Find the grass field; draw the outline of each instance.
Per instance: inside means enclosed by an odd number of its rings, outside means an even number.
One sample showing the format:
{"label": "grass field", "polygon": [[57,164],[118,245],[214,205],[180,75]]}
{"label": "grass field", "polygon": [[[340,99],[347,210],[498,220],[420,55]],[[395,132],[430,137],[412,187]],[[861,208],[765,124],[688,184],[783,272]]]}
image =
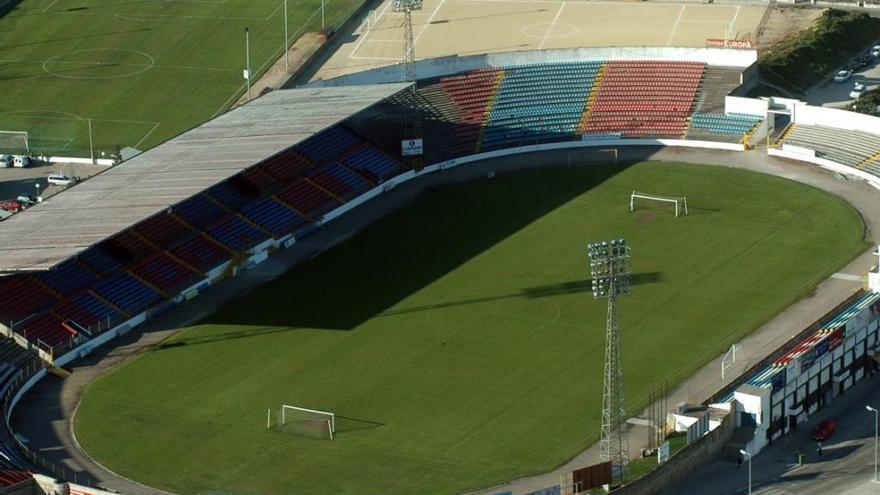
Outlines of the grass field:
{"label": "grass field", "polygon": [[[23,0],[12,10],[0,18],[0,131],[29,131],[32,151],[66,155],[88,155],[88,118],[92,123],[95,149],[113,153],[118,145],[146,149],[204,121],[231,105],[244,89],[242,71],[245,66],[244,29],[251,29],[251,68],[259,74],[280,56],[284,37],[283,0],[141,0],[133,3],[114,0]],[[288,30],[292,40],[305,31],[321,30],[320,0],[289,0]],[[325,13],[328,27],[349,14],[361,0],[327,0]]]}
{"label": "grass field", "polygon": [[[554,468],[599,438],[605,307],[591,298],[584,249],[588,241],[625,236],[632,247],[633,293],[621,302],[626,393],[630,412],[642,409],[649,387],[661,380],[679,381],[800,297],[865,248],[861,217],[841,199],[787,180],[734,169],[680,164],[644,163],[618,169],[601,166],[535,169],[434,190],[403,211],[392,214],[342,245],[293,270],[155,348],[106,373],[87,388],[74,422],[78,439],[89,453],[113,470],[142,482],[184,494],[209,492],[277,494],[304,493],[375,494],[454,493]],[[335,440],[315,440],[266,429],[266,411],[286,403],[333,411],[339,416]],[[675,220],[669,206],[652,206],[628,213],[628,194],[634,189],[688,197],[691,215]]]}

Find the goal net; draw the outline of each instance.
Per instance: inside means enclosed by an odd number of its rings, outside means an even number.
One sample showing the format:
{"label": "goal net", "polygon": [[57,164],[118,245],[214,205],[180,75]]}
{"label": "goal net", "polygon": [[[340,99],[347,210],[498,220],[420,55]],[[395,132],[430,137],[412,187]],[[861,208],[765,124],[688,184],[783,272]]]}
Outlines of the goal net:
{"label": "goal net", "polygon": [[618,148],[606,148],[602,149],[596,148],[588,148],[590,149],[569,152],[567,155],[567,165],[570,166],[582,164],[611,163],[618,164]]}
{"label": "goal net", "polygon": [[267,413],[267,428],[279,430],[306,437],[332,440],[336,431],[336,418],[334,413],[330,412],[288,405],[283,405],[278,409],[274,410],[270,409]]}
{"label": "goal net", "polygon": [[675,218],[678,218],[681,214],[688,215],[687,197],[681,197],[661,196],[633,191],[630,198],[630,212],[634,212],[637,202],[659,202],[674,205]]}
{"label": "goal net", "polygon": [[29,139],[28,133],[23,131],[4,131],[0,130],[0,154],[25,154],[30,152]]}

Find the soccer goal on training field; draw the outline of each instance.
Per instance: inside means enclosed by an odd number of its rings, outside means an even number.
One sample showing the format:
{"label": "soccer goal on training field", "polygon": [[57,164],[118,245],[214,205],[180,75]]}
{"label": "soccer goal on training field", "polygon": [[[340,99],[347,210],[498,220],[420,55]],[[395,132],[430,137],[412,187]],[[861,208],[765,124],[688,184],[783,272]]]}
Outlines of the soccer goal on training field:
{"label": "soccer goal on training field", "polygon": [[0,130],[0,154],[7,153],[15,154],[22,153],[30,153],[29,138],[28,133],[23,131],[8,131]]}
{"label": "soccer goal on training field", "polygon": [[267,429],[275,429],[307,437],[333,439],[336,431],[336,418],[334,413],[330,412],[288,405],[282,405],[279,409],[267,411]]}
{"label": "soccer goal on training field", "polygon": [[681,214],[688,215],[687,197],[681,197],[661,196],[633,191],[630,198],[630,212],[635,211],[636,201],[650,201],[674,204],[675,217],[678,218]]}
{"label": "soccer goal on training field", "polygon": [[618,164],[618,148],[606,148],[602,149],[596,148],[588,148],[590,149],[569,152],[567,155],[567,166],[582,164],[594,163],[609,163]]}

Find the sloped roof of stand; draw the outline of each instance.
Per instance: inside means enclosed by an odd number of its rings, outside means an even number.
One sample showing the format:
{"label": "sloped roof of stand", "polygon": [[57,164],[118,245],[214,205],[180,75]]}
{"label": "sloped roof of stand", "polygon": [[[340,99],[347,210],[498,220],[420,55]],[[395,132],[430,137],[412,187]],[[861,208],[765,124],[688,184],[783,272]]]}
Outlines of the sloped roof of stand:
{"label": "sloped roof of stand", "polygon": [[0,223],[0,273],[46,270],[92,246],[280,152],[408,87],[410,83],[398,83],[348,87],[306,88],[274,91],[247,104],[209,121],[125,162],[68,189]]}

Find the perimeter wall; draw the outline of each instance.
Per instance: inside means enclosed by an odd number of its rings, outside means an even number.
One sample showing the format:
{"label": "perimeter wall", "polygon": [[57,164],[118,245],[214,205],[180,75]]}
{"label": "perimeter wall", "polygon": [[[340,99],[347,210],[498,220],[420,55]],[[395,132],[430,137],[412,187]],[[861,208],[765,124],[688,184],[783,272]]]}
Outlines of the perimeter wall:
{"label": "perimeter wall", "polygon": [[[739,50],[715,48],[652,47],[592,47],[544,50],[537,50],[462,56],[454,55],[416,61],[416,66],[419,78],[427,79],[484,68],[496,68],[514,65],[569,62],[599,60],[667,60],[704,62],[709,65],[747,68],[757,61],[757,52],[753,50]],[[340,76],[332,79],[311,82],[303,87],[346,86],[383,83],[402,82],[403,76],[400,66],[395,64],[352,74]]]}

